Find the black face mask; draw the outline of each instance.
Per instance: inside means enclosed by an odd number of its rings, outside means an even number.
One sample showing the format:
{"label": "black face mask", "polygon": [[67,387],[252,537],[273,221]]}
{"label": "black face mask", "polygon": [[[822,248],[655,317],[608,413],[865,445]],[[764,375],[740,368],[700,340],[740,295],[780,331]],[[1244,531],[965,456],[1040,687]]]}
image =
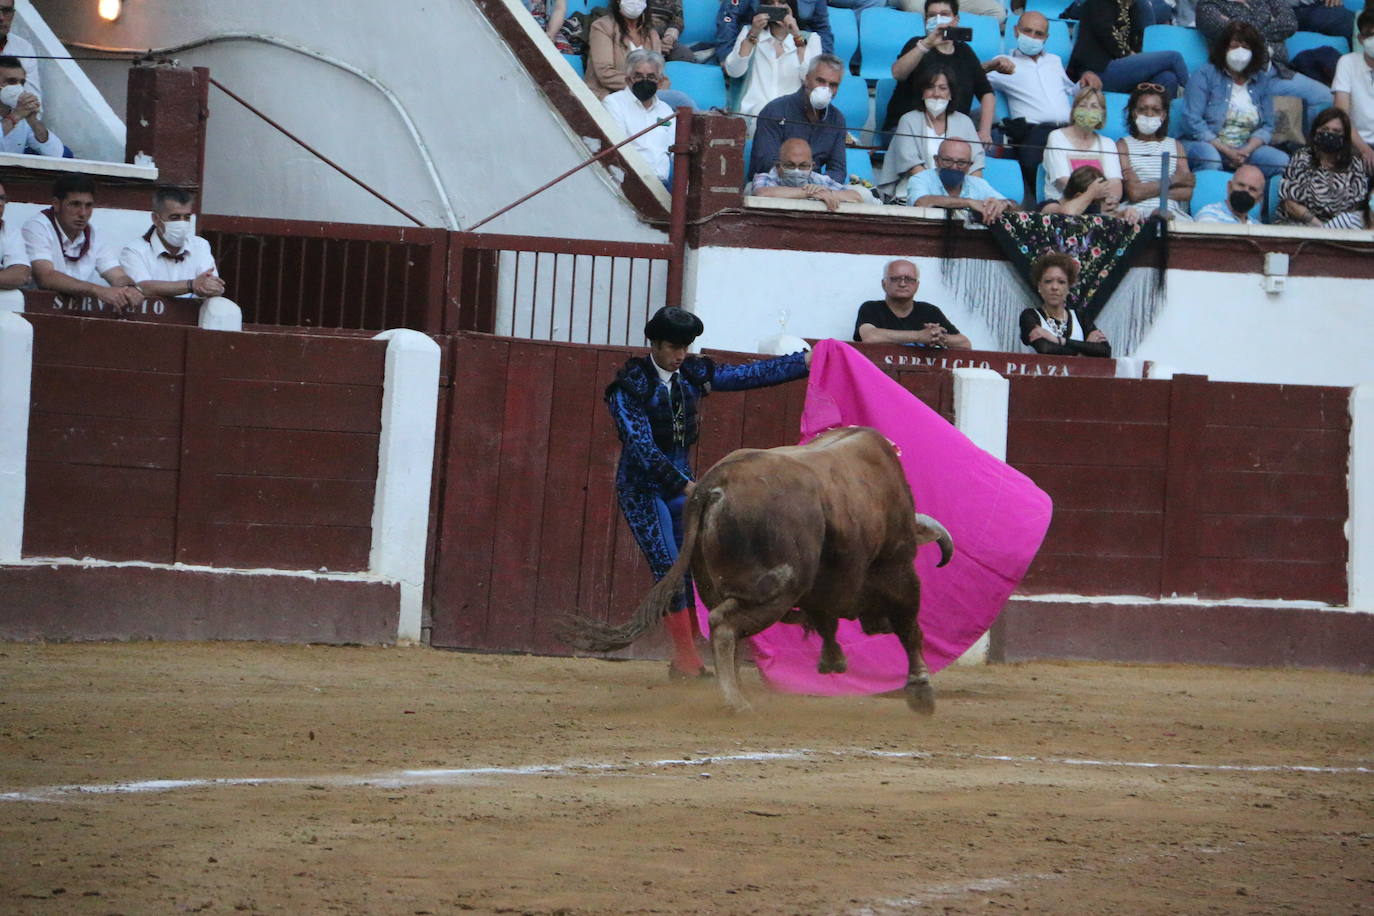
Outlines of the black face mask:
{"label": "black face mask", "polygon": [[1237,213],[1242,214],[1247,214],[1255,204],[1256,198],[1248,192],[1241,190],[1230,191],[1229,198],[1229,203],[1232,210]]}
{"label": "black face mask", "polygon": [[649,100],[656,94],[658,86],[657,80],[650,78],[642,78],[634,81],[631,85],[631,91],[634,96],[642,102]]}
{"label": "black face mask", "polygon": [[1314,147],[1319,151],[1325,153],[1335,153],[1340,151],[1344,146],[1344,139],[1342,135],[1329,132],[1319,132],[1314,135],[1312,142]]}

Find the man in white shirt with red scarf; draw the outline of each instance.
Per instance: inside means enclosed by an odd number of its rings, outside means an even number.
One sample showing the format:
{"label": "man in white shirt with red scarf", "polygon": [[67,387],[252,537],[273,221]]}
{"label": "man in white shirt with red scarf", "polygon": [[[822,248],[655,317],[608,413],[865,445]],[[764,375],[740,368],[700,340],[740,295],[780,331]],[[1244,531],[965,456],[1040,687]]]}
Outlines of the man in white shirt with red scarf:
{"label": "man in white shirt with red scarf", "polygon": [[115,314],[124,315],[142,303],[144,296],[118,262],[116,250],[107,245],[91,220],[94,209],[95,182],[88,176],[77,173],[60,176],[54,183],[52,206],[31,218],[24,226],[22,232],[37,287],[77,299],[92,298],[113,309]]}
{"label": "man in white shirt with red scarf", "polygon": [[154,194],[151,226],[141,239],[125,247],[118,258],[121,266],[146,296],[166,298],[189,297],[208,299],[224,294],[225,285],[220,277],[208,242],[193,233],[193,193],[180,188],[162,186]]}

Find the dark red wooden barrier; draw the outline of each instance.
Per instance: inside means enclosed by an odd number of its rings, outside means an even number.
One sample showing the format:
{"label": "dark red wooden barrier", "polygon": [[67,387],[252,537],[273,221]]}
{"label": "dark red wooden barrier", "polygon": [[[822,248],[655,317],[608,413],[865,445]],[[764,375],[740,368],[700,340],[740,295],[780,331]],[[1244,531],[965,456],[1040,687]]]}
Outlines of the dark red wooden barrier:
{"label": "dark red wooden barrier", "polygon": [[385,344],[373,341],[299,335],[236,334],[131,322],[32,316],[35,345],[24,555],[190,563],[230,567],[361,570],[367,567],[375,482]]}

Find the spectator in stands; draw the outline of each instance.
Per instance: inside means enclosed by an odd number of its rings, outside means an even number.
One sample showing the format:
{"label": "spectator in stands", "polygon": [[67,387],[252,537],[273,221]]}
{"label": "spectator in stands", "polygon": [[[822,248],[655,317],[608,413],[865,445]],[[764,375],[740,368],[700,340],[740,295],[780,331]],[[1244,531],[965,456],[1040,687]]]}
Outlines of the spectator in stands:
{"label": "spectator in stands", "polygon": [[1351,118],[1343,110],[1332,107],[1318,114],[1309,144],[1295,153],[1284,172],[1280,192],[1279,222],[1317,227],[1363,229],[1370,192],[1370,173],[1353,148]]}
{"label": "spectator in stands", "polygon": [[1359,46],[1357,50],[1343,56],[1338,64],[1332,86],[1335,106],[1347,112],[1352,119],[1354,130],[1352,141],[1356,151],[1370,172],[1374,174],[1374,5],[1367,4],[1357,19]]}
{"label": "spectator in stands", "polygon": [[813,153],[815,170],[824,172],[835,181],[845,183],[848,177],[845,146],[846,125],[843,113],[831,103],[841,83],[844,65],[840,59],[828,53],[812,58],[800,89],[793,93],[773,99],[760,110],[751,152],[749,175],[767,171],[778,159],[782,141],[793,138],[805,139]]}
{"label": "spectator in stands", "polygon": [[907,197],[908,180],[922,171],[936,167],[936,158],[941,144],[947,138],[962,139],[970,144],[973,163],[970,174],[981,177],[984,167],[984,152],[971,119],[965,114],[951,109],[951,99],[954,93],[952,74],[941,68],[929,68],[921,75],[918,101],[915,108],[902,116],[892,137],[876,181],[879,192],[887,198],[902,199]]}
{"label": "spectator in stands", "polygon": [[4,130],[0,143],[0,152],[13,153],[28,153],[57,158],[63,157],[65,148],[60,138],[46,126],[40,118],[42,106],[39,96],[27,83],[26,69],[19,59],[12,56],[0,56],[0,130]]}
{"label": "spectator in stands", "polygon": [[1105,122],[1105,97],[1100,89],[1086,87],[1079,90],[1074,99],[1071,112],[1072,123],[1067,127],[1055,130],[1048,136],[1044,159],[1045,179],[1040,191],[1043,200],[1059,200],[1071,174],[1082,165],[1095,165],[1108,181],[1113,203],[1122,197],[1122,176],[1120,155],[1114,142],[1097,131]]}
{"label": "spectator in stands", "polygon": [[609,12],[593,21],[589,29],[587,62],[584,81],[599,100],[611,93],[625,88],[626,58],[631,51],[641,49],[662,54],[662,42],[658,33],[650,27],[644,15],[647,7],[646,0],[609,0]]}
{"label": "spectator in stands", "polygon": [[908,259],[891,260],[885,267],[882,282],[885,299],[862,302],[857,313],[853,340],[862,342],[970,349],[971,344],[968,338],[961,334],[938,307],[928,302],[914,300],[919,288],[920,274],[918,267]]}
{"label": "spectator in stands", "polygon": [[567,11],[566,0],[521,0],[524,6],[560,53],[571,53],[572,49],[570,43],[561,31],[565,22]]}
{"label": "spectator in stands", "polygon": [[[803,39],[796,19],[789,7],[774,7],[761,10],[755,14],[748,28],[740,30],[736,41],[723,63],[724,72],[733,79],[744,78],[743,89],[737,111],[746,116],[756,115],[770,100],[796,92],[802,85],[804,74],[812,61],[822,53],[820,36],[814,32]],[[754,117],[747,117],[748,134],[752,137],[756,123]],[[782,18],[771,18],[768,9],[783,11]]]}
{"label": "spectator in stands", "polygon": [[1090,73],[1099,77],[1101,87],[1109,91],[1128,92],[1143,81],[1162,85],[1168,98],[1175,98],[1178,88],[1187,85],[1189,75],[1182,55],[1175,51],[1140,52],[1143,30],[1148,23],[1142,22],[1140,9],[1129,0],[1082,0],[1078,30],[1067,73],[1075,80]]}
{"label": "spectator in stands", "polygon": [[992,223],[1016,205],[1001,196],[987,181],[968,173],[973,162],[971,146],[966,140],[946,139],[940,145],[935,161],[936,168],[926,169],[908,183],[908,203],[912,206],[930,207],[957,210],[967,209],[977,213],[981,223]]}
{"label": "spectator in stands", "polygon": [[4,210],[8,200],[4,187],[0,184],[0,291],[21,289],[29,284],[31,277],[30,261],[20,233],[15,227],[6,224],[3,219]]}
{"label": "spectator in stands", "polygon": [[804,139],[793,138],[784,141],[780,148],[777,162],[771,170],[754,175],[751,193],[758,196],[797,199],[809,199],[821,201],[829,211],[835,211],[842,202],[865,203],[865,195],[856,189],[848,188],[828,176],[814,170],[815,164],[810,147]]}
{"label": "spectator in stands", "polygon": [[[735,45],[739,31],[753,21],[756,14],[771,5],[784,6],[784,0],[723,0],[717,12],[715,41],[716,58],[723,62]],[[834,54],[834,38],[830,24],[827,0],[788,0],[785,4],[804,32],[813,32],[820,35],[824,54]]]}
{"label": "spectator in stands", "polygon": [[649,6],[646,14],[651,27],[660,37],[662,44],[662,51],[666,60],[696,63],[696,58],[689,45],[678,41],[685,28],[683,0],[655,0]]}
{"label": "spectator in stands", "polygon": [[[1303,101],[1305,126],[1310,132],[1312,120],[1317,112],[1332,105],[1333,97],[1329,88],[1310,78],[1295,72],[1289,67],[1285,40],[1297,31],[1297,20],[1287,0],[1199,0],[1197,11],[1197,27],[1213,46],[1212,58],[1216,57],[1216,45],[1221,42],[1227,25],[1236,20],[1251,24],[1261,36],[1267,47],[1268,74],[1271,78],[1270,96],[1295,96]],[[1220,54],[1227,53],[1224,46]]]}
{"label": "spectator in stands", "polygon": [[[626,59],[625,87],[607,96],[604,103],[608,111],[628,137],[643,130],[658,120],[671,117],[674,111],[656,96],[663,77],[664,58],[658,52],[637,49],[629,53]],[[644,157],[655,174],[667,184],[673,162],[668,151],[675,137],[674,122],[668,121],[633,141],[634,148]]]}
{"label": "spectator in stands", "polygon": [[145,296],[160,298],[188,297],[205,299],[222,296],[226,286],[220,277],[208,242],[193,233],[194,195],[182,188],[162,187],[153,196],[152,225],[139,241],[125,247],[119,255],[120,266]]}
{"label": "spectator in stands", "polygon": [[31,218],[23,227],[23,235],[35,282],[39,288],[78,298],[93,298],[110,307],[118,314],[123,314],[142,303],[144,296],[119,264],[116,251],[108,245],[91,220],[95,204],[95,182],[87,175],[66,173],[54,182],[52,206]]}
{"label": "spectator in stands", "polygon": [[961,114],[970,115],[976,98],[980,109],[976,136],[985,143],[992,144],[991,129],[995,116],[995,96],[980,61],[967,44],[953,42],[945,37],[947,30],[959,27],[960,0],[930,0],[926,5],[926,34],[909,39],[891,67],[892,74],[898,81],[884,117],[881,130],[892,131],[905,114],[916,109],[931,69],[943,69],[949,73],[952,93],[950,107]]}
{"label": "spectator in stands", "polygon": [[1007,99],[1010,118],[1003,121],[1003,130],[1021,166],[1025,187],[1032,188],[1036,172],[1043,159],[1044,147],[1051,132],[1070,123],[1071,102],[1078,86],[1101,85],[1093,74],[1085,75],[1080,85],[1069,79],[1059,56],[1044,50],[1049,33],[1049,21],[1040,12],[1023,12],[1014,30],[1016,46],[1010,55],[996,57],[984,64],[990,85]]}
{"label": "spectator in stands", "polygon": [[1042,208],[1042,212],[1069,216],[1090,215],[1114,216],[1130,222],[1139,222],[1142,215],[1130,207],[1121,207],[1115,186],[1104,175],[1102,170],[1095,165],[1087,164],[1078,167],[1070,175],[1060,200],[1047,202]]}
{"label": "spectator in stands", "polygon": [[1167,217],[1189,219],[1187,207],[1195,181],[1182,144],[1168,135],[1170,107],[1162,88],[1153,84],[1141,84],[1131,93],[1127,106],[1127,136],[1117,141],[1122,166],[1124,198],[1127,207],[1144,216],[1157,212],[1161,188],[1162,153],[1170,154],[1170,175],[1167,185]]}
{"label": "spectator in stands", "polygon": [[1223,28],[1209,55],[1209,62],[1198,69],[1187,89],[1184,134],[1190,165],[1194,171],[1223,168],[1232,170],[1245,163],[1255,164],[1268,176],[1278,175],[1287,163],[1288,155],[1270,144],[1274,130],[1272,94],[1274,83],[1267,66],[1267,49],[1261,36],[1254,26],[1242,20],[1233,20]]}
{"label": "spectator in stands", "polygon": [[1030,274],[1031,283],[1042,300],[1041,307],[1025,309],[1020,316],[1020,341],[1039,354],[1072,356],[1111,357],[1111,347],[1105,335],[1082,313],[1068,308],[1066,303],[1071,288],[1077,282],[1080,266],[1076,259],[1066,254],[1056,252],[1043,255],[1032,263]]}
{"label": "spectator in stands", "polygon": [[37,55],[33,45],[25,39],[11,32],[16,13],[15,0],[0,0],[0,54],[14,57],[20,59],[21,65],[31,72],[28,79],[28,85],[35,92],[40,92],[41,86]]}
{"label": "spectator in stands", "polygon": [[1258,167],[1247,164],[1238,167],[1227,186],[1227,199],[1203,206],[1193,217],[1198,222],[1215,222],[1237,224],[1251,224],[1249,214],[1256,203],[1263,197],[1265,190],[1265,177]]}
{"label": "spectator in stands", "polygon": [[1341,0],[1287,0],[1293,9],[1298,30],[1323,34],[1347,40],[1354,30],[1355,14],[1353,10],[1345,8]]}

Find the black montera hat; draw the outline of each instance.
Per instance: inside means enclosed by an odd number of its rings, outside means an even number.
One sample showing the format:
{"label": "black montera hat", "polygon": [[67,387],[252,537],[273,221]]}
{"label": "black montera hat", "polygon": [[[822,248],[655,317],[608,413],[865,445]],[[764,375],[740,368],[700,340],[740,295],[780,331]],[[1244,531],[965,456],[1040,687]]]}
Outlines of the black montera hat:
{"label": "black montera hat", "polygon": [[664,341],[681,346],[689,345],[705,331],[702,321],[695,315],[681,308],[673,306],[664,306],[657,311],[646,324],[644,331],[645,337],[651,341]]}

